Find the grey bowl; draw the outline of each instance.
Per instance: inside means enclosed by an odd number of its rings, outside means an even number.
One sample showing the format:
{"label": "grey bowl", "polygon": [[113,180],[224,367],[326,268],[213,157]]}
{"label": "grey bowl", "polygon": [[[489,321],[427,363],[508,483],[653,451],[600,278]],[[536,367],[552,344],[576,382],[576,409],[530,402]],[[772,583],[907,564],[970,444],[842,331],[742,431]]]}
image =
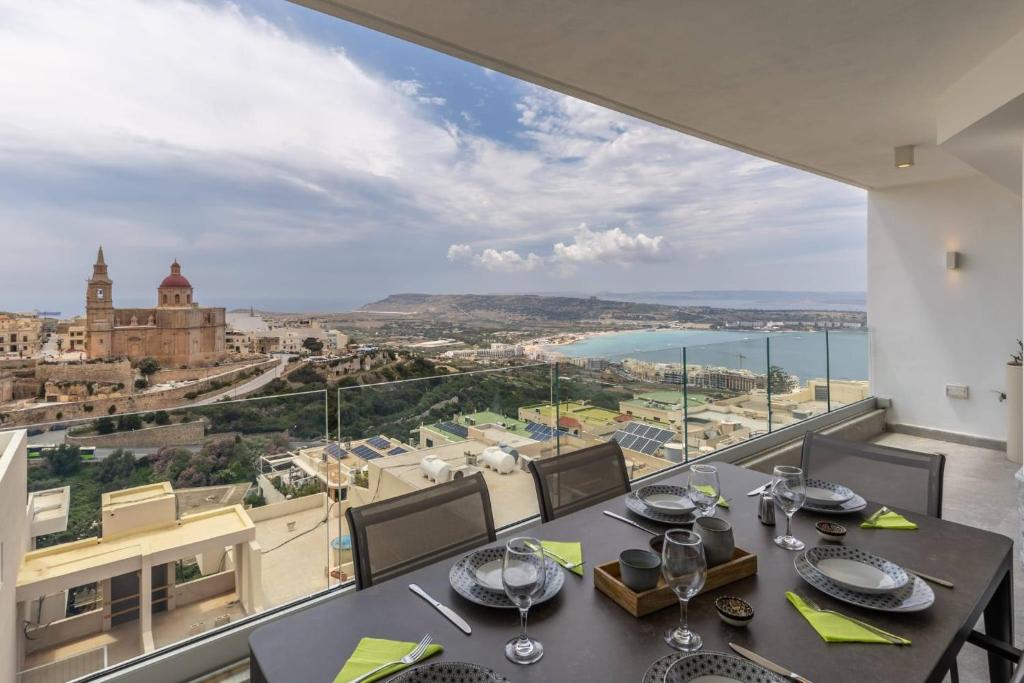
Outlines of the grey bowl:
{"label": "grey bowl", "polygon": [[619,561],[620,575],[622,582],[633,591],[640,592],[652,589],[656,586],[661,575],[661,556],[649,550],[637,549],[629,549],[620,553]]}

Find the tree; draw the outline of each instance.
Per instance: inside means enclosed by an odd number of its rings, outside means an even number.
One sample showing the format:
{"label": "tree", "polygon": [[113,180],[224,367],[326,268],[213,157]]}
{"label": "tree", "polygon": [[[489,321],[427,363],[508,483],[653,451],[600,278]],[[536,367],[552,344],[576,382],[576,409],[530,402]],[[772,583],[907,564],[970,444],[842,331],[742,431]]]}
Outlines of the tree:
{"label": "tree", "polygon": [[323,342],[313,337],[308,337],[302,342],[302,346],[308,350],[313,354],[319,354],[322,350],[324,345]]}
{"label": "tree", "polygon": [[136,466],[136,462],[133,452],[118,449],[99,462],[96,469],[96,478],[103,484],[105,490],[114,490],[131,486]]}
{"label": "tree", "polygon": [[46,456],[48,468],[52,475],[63,478],[69,477],[78,472],[81,468],[81,458],[78,446],[70,446],[66,444],[60,444],[57,448],[51,449],[46,451]]}
{"label": "tree", "polygon": [[117,422],[117,431],[133,431],[142,427],[142,418],[137,414],[126,414],[118,417]]}
{"label": "tree", "polygon": [[157,372],[160,368],[159,364],[156,359],[150,357],[146,357],[138,361],[137,368],[140,373],[148,378],[151,375]]}
{"label": "tree", "polygon": [[136,389],[144,389],[148,387],[149,383],[147,379],[143,378],[139,378],[134,381],[134,385]]}
{"label": "tree", "polygon": [[154,415],[154,420],[155,424],[160,425],[166,425],[170,424],[171,420],[169,414],[163,410],[158,410]]}
{"label": "tree", "polygon": [[791,375],[787,374],[781,367],[773,365],[769,368],[768,381],[771,395],[786,394],[792,392],[795,387],[796,383]]}
{"label": "tree", "polygon": [[114,420],[108,417],[101,417],[95,422],[95,427],[98,434],[110,434],[114,432],[116,428]]}

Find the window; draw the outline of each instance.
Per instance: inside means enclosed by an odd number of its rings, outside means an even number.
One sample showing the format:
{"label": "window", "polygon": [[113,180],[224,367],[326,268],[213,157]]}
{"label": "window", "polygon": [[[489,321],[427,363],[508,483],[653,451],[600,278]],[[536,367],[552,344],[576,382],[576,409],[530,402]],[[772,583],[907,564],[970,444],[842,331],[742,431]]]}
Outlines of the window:
{"label": "window", "polygon": [[186,303],[191,303],[191,294],[187,294],[186,297]]}
{"label": "window", "polygon": [[163,295],[162,300],[164,304],[168,303],[168,298],[166,293],[164,294]]}
{"label": "window", "polygon": [[175,298],[175,304],[180,304],[180,294],[175,294],[174,300]]}
{"label": "window", "polygon": [[101,288],[97,288],[96,293],[96,297],[99,301],[104,299],[104,290]]}

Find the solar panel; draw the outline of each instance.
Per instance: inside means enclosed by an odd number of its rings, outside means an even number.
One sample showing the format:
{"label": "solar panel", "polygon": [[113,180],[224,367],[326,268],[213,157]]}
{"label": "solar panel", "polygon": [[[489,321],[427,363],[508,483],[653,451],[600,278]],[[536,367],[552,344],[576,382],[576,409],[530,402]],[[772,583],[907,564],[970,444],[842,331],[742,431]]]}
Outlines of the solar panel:
{"label": "solar panel", "polygon": [[675,433],[665,430],[659,430],[659,434],[656,438],[659,442],[664,443],[672,439]]}
{"label": "solar panel", "polygon": [[367,440],[367,443],[376,448],[381,449],[386,449],[391,447],[391,442],[383,437],[377,436]]}
{"label": "solar panel", "polygon": [[661,445],[658,441],[648,440],[644,447],[640,451],[649,455],[655,455],[659,449]]}
{"label": "solar panel", "polygon": [[468,429],[464,426],[451,422],[442,422],[437,424],[437,427],[441,430],[460,437],[465,438],[468,436]]}
{"label": "solar panel", "polygon": [[340,459],[344,457],[348,453],[343,449],[341,448],[339,444],[332,442],[327,445],[325,449],[325,453],[329,456],[336,459]]}
{"label": "solar panel", "polygon": [[407,450],[401,447],[396,447],[394,448],[388,452],[388,455],[397,455],[402,454],[407,452]]}
{"label": "solar panel", "polygon": [[613,434],[612,439],[617,442],[621,444],[622,441],[626,438],[627,434],[624,430],[618,430]]}
{"label": "solar panel", "polygon": [[626,438],[619,444],[623,448],[632,448],[633,444],[636,442],[637,438],[636,436],[631,434],[626,436]]}
{"label": "solar panel", "polygon": [[366,460],[370,460],[381,457],[380,454],[365,445],[360,444],[353,449],[353,452]]}
{"label": "solar panel", "polygon": [[630,422],[624,427],[624,431],[630,434],[635,434],[638,427],[641,426],[641,423],[634,422]]}

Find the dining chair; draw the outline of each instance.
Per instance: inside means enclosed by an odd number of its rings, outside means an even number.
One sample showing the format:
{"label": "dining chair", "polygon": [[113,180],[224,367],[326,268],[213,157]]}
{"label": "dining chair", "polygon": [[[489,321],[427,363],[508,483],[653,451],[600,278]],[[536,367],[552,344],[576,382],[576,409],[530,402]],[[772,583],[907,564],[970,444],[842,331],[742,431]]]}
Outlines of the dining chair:
{"label": "dining chair", "polygon": [[934,517],[941,518],[943,479],[945,456],[941,454],[924,453],[869,443],[848,441],[808,431],[803,440],[801,465],[807,477],[836,482],[848,487],[869,500],[885,505],[890,505]]}
{"label": "dining chair", "polygon": [[630,483],[622,450],[615,440],[575,451],[532,461],[529,466],[534,479],[542,521],[547,522],[586,507],[629,492]]}
{"label": "dining chair", "polygon": [[347,509],[346,514],[351,539],[357,591],[437,561],[495,541],[496,536],[488,488],[481,472],[472,475],[392,498]]}

